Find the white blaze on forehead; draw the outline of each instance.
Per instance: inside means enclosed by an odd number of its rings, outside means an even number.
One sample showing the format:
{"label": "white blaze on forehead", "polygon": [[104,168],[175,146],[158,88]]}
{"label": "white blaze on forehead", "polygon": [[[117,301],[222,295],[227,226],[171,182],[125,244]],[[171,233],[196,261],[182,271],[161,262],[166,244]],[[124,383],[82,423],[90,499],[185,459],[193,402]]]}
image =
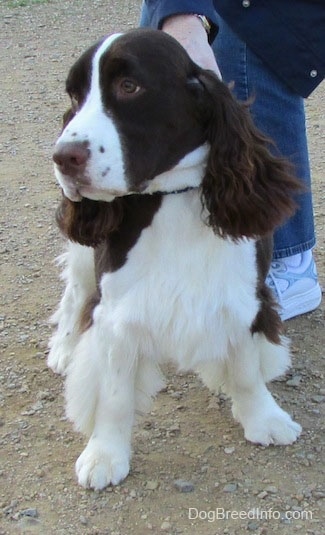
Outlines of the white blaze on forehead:
{"label": "white blaze on forehead", "polygon": [[[107,198],[104,193],[124,194],[128,192],[128,187],[125,172],[124,158],[119,134],[113,120],[108,114],[103,105],[100,82],[100,62],[103,55],[121,34],[114,34],[103,41],[95,53],[91,65],[91,79],[89,92],[86,99],[81,108],[63,131],[57,143],[68,142],[87,143],[90,151],[85,173],[91,184],[92,192],[88,192],[86,196],[95,199]],[[64,182],[64,177],[60,177],[59,182]]]}
{"label": "white blaze on forehead", "polygon": [[90,92],[87,99],[87,103],[89,100],[93,100],[96,102],[101,102],[100,81],[100,77],[99,68],[100,60],[102,56],[116,39],[122,35],[121,33],[117,33],[110,36],[104,40],[97,50],[93,58],[92,65],[92,74]]}

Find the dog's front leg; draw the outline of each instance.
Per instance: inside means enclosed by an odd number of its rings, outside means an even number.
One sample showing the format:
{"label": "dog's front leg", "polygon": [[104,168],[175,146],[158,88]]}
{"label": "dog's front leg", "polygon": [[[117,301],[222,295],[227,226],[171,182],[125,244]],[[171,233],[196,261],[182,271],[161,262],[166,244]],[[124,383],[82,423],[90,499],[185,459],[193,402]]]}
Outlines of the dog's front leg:
{"label": "dog's front leg", "polygon": [[77,429],[86,432],[90,437],[87,446],[76,462],[76,471],[79,483],[83,486],[99,490],[110,484],[116,485],[128,475],[131,450],[131,436],[134,419],[134,394],[135,356],[128,353],[127,337],[117,337],[106,329],[95,320],[94,324],[83,336],[82,340],[77,349],[79,354],[68,369],[66,388],[67,408],[68,417],[73,420]]}
{"label": "dog's front leg", "polygon": [[85,449],[76,462],[76,471],[79,484],[99,490],[110,484],[115,485],[119,483],[128,475],[131,450],[131,436],[133,421],[133,382],[129,374],[115,370],[111,372],[110,382],[100,381],[93,432]]}
{"label": "dog's front leg", "polygon": [[56,324],[57,328],[49,343],[50,350],[47,362],[49,367],[56,373],[65,374],[75,349],[80,339],[80,319],[83,308],[88,299],[96,290],[96,286],[94,260],[94,253],[92,248],[69,242],[67,252],[62,255],[59,259],[59,264],[65,266],[62,277],[66,284],[64,293],[58,309],[51,318],[51,323]]}
{"label": "dog's front leg", "polygon": [[246,343],[242,344],[237,354],[233,354],[227,361],[227,372],[226,389],[233,402],[232,411],[235,419],[241,423],[244,429],[246,440],[264,445],[275,444],[284,445],[293,443],[298,437],[301,431],[300,425],[292,420],[291,416],[278,405],[265,384],[265,380],[263,376],[263,362],[267,360],[274,363],[278,363],[279,372],[284,371],[289,361],[288,350],[285,343],[279,345],[270,343],[261,333],[246,337]]}

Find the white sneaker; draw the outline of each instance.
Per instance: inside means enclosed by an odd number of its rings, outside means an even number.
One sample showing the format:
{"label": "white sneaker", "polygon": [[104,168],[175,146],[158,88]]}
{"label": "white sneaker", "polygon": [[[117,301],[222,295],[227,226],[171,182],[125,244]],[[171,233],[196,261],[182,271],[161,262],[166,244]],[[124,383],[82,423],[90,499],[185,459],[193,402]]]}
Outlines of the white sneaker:
{"label": "white sneaker", "polygon": [[266,283],[273,292],[277,301],[280,306],[280,315],[282,320],[286,320],[311,311],[315,309],[320,305],[322,297],[322,292],[317,277],[317,273],[315,264],[311,250],[272,262],[271,267],[266,279]]}

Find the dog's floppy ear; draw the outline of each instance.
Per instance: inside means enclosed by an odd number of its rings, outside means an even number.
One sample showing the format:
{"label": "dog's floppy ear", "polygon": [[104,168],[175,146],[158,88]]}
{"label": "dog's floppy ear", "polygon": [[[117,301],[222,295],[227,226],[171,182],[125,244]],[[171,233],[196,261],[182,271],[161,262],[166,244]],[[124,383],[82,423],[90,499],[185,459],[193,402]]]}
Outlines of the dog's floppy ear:
{"label": "dog's floppy ear", "polygon": [[211,146],[205,175],[202,184],[201,196],[203,204],[207,211],[207,224],[213,228],[216,233],[236,239],[244,236],[249,237],[261,236],[271,232],[287,218],[294,213],[296,206],[292,195],[301,188],[299,182],[292,176],[289,165],[283,160],[272,155],[269,150],[269,140],[258,131],[251,119],[247,105],[239,102],[233,97],[229,88],[210,71],[201,70],[197,75],[203,91],[201,102],[204,112],[207,131],[207,140]]}
{"label": "dog's floppy ear", "polygon": [[122,217],[122,204],[119,198],[111,202],[95,201],[84,198],[79,202],[73,202],[63,195],[61,202],[56,212],[56,221],[62,233],[72,241],[88,246],[95,247],[107,238],[109,233],[117,229]]}

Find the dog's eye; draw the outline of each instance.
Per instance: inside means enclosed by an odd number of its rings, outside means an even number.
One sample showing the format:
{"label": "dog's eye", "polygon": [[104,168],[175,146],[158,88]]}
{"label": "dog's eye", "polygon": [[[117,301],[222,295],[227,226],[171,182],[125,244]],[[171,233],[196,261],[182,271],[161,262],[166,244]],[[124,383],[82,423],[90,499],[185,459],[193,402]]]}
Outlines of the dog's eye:
{"label": "dog's eye", "polygon": [[119,81],[116,88],[117,90],[117,95],[120,97],[125,98],[134,96],[138,94],[142,89],[137,83],[135,80],[128,78],[123,78],[119,80]]}

